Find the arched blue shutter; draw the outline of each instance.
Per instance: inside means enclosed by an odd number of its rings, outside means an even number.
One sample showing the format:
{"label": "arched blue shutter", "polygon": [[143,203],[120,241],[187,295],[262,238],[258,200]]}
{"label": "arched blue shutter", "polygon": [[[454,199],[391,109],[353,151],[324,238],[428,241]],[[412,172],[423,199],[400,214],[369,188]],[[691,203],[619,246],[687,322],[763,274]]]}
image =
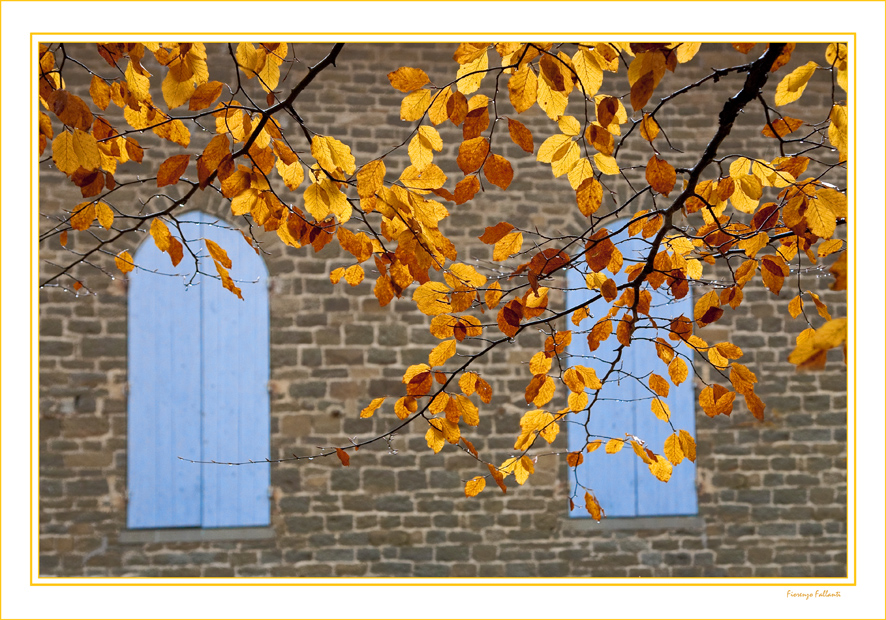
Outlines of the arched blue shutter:
{"label": "arched blue shutter", "polygon": [[[226,250],[233,263],[230,273],[242,290],[243,302],[223,288],[217,280],[199,274],[188,288],[183,284],[193,270],[187,256],[177,268],[172,267],[168,256],[158,251],[150,238],[138,249],[133,260],[141,268],[132,272],[129,292],[128,527],[226,527],[267,525],[269,521],[269,465],[265,463],[244,466],[196,465],[178,459],[230,461],[262,460],[270,455],[269,381],[269,323],[266,267],[237,231],[216,224],[216,219],[197,211],[183,216],[182,231],[194,249],[207,254],[200,238],[210,238]],[[216,274],[212,259],[201,256],[200,271]]]}
{"label": "arched blue shutter", "polygon": [[[697,494],[695,484],[695,464],[687,460],[674,467],[672,477],[664,484],[650,473],[646,464],[628,447],[616,454],[606,454],[601,450],[586,456],[577,473],[579,484],[592,489],[608,517],[624,517],[697,514]],[[656,453],[662,453],[664,441],[671,431],[669,426],[656,418],[650,409],[649,393],[626,375],[643,376],[652,371],[667,378],[667,369],[657,356],[653,342],[635,339],[623,352],[621,360],[622,375],[620,381],[613,375],[600,392],[599,399],[593,408],[588,426],[589,433],[622,438],[627,431],[646,441]],[[567,350],[571,363],[593,367],[601,379],[607,371],[619,343],[613,334],[591,353],[584,337],[573,338]],[[674,427],[695,434],[695,414],[692,366],[689,378],[679,386],[671,386],[667,401]],[[661,292],[652,290],[652,312],[658,325],[663,326],[681,314],[692,317],[692,303],[689,295],[680,300],[673,300]],[[598,294],[587,289],[583,273],[571,269],[567,276],[566,307],[572,307]],[[627,235],[625,231],[612,239],[624,256],[626,268],[641,259],[649,241]],[[568,441],[570,451],[584,450],[586,443],[585,426],[570,426]],[[588,307],[593,318],[586,319],[583,325],[592,325],[594,320],[608,313],[609,305],[602,300]],[[571,516],[588,517],[581,490]],[[625,268],[613,278],[618,286],[626,282]],[[619,230],[626,222],[622,221],[609,226],[609,230]],[[643,331],[637,330],[634,338],[643,336]],[[575,481],[570,475],[570,483],[574,491]]]}

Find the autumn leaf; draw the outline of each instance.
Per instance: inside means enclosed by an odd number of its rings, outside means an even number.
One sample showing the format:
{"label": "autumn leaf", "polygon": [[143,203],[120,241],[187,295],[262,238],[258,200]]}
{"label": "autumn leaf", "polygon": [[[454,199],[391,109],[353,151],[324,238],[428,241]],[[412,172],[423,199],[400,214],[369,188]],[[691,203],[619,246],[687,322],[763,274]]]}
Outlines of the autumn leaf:
{"label": "autumn leaf", "polygon": [[341,462],[342,466],[349,466],[349,455],[343,449],[336,447],[336,454]]}
{"label": "autumn leaf", "polygon": [[161,163],[157,175],[157,186],[160,187],[177,184],[181,176],[186,170],[190,160],[190,155],[184,154],[170,157]]}
{"label": "autumn leaf", "polygon": [[429,355],[429,366],[441,366],[450,358],[455,355],[456,347],[456,341],[454,340],[446,340],[436,345]]}
{"label": "autumn leaf", "polygon": [[800,67],[799,67],[783,78],[777,86],[774,101],[776,106],[781,106],[796,101],[803,93],[808,83],[818,66],[814,61],[811,61]]}
{"label": "autumn leaf", "polygon": [[477,495],[485,488],[486,484],[485,478],[481,476],[477,476],[467,482],[465,486],[465,495],[468,497],[473,497]]}
{"label": "autumn leaf", "polygon": [[594,495],[589,490],[585,494],[585,505],[588,512],[594,520],[598,521],[605,517],[605,513]]}
{"label": "autumn leaf", "polygon": [[131,272],[134,268],[133,259],[130,253],[126,251],[121,251],[115,258],[115,264],[119,270],[123,273]]}
{"label": "autumn leaf", "polygon": [[387,397],[381,397],[372,400],[369,405],[362,410],[360,414],[360,418],[367,418],[371,417],[374,413],[382,404]]}
{"label": "autumn leaf", "polygon": [[518,121],[508,118],[508,127],[510,136],[513,142],[519,146],[523,150],[528,153],[532,153],[534,150],[534,143],[531,131],[524,125]]}
{"label": "autumn leaf", "polygon": [[647,164],[646,171],[646,180],[655,191],[666,196],[673,190],[676,183],[676,173],[674,168],[666,161],[654,155]]}
{"label": "autumn leaf", "polygon": [[614,439],[614,438],[607,441],[605,445],[605,452],[608,454],[613,454],[619,452],[624,446],[625,441],[618,439]]}
{"label": "autumn leaf", "polygon": [[393,87],[402,92],[408,92],[416,90],[428,84],[430,80],[425,72],[421,69],[403,66],[392,72],[388,73],[387,77]]}

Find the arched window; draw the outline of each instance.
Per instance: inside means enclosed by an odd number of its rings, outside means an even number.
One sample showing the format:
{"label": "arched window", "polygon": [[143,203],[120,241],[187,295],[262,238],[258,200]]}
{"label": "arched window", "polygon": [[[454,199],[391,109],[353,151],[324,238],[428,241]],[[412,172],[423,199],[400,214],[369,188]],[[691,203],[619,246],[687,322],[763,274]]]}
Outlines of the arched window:
{"label": "arched window", "polygon": [[[685,458],[674,470],[668,483],[661,482],[650,473],[647,466],[629,446],[615,454],[603,454],[602,450],[587,456],[577,470],[578,483],[592,490],[609,517],[697,515],[697,493],[695,483],[696,465]],[[668,424],[656,418],[650,408],[650,393],[632,377],[643,377],[652,371],[664,377],[668,376],[667,369],[656,353],[653,330],[641,329],[650,323],[645,319],[635,332],[630,346],[624,349],[618,368],[600,392],[587,426],[588,432],[606,437],[622,437],[628,432],[646,441],[652,450],[660,454],[665,440],[672,432]],[[592,367],[601,379],[609,368],[619,345],[614,333],[594,351],[590,352],[586,337],[573,338],[568,348],[570,363]],[[695,411],[692,366],[688,364],[690,376],[678,386],[672,386],[665,401],[669,407],[674,428],[686,430],[695,437]],[[675,301],[660,291],[652,291],[651,313],[659,327],[667,327],[670,320],[681,315],[692,317],[693,310],[690,295]],[[625,269],[643,258],[649,247],[649,240],[629,236],[625,230],[612,238],[624,256],[624,267],[613,278],[618,286],[626,282]],[[587,289],[583,273],[570,269],[567,278],[566,308],[573,307],[599,294]],[[570,451],[583,451],[587,441],[585,426],[569,425],[568,445]],[[589,327],[609,310],[609,304],[601,300],[588,308],[592,315],[581,324]],[[581,501],[577,501],[571,517],[589,517]],[[607,227],[611,231],[619,231],[628,221],[622,220]],[[570,476],[572,490],[577,482]],[[584,492],[580,490],[578,498],[584,498]],[[666,339],[665,330],[658,333]]]}
{"label": "arched window", "polygon": [[270,456],[269,373],[269,320],[266,266],[237,231],[205,213],[193,212],[182,216],[182,232],[194,252],[199,254],[202,272],[217,273],[202,239],[211,239],[225,249],[233,264],[229,272],[242,290],[243,301],[225,289],[217,279],[199,275],[186,287],[195,265],[187,253],[177,268],[172,268],[169,256],[160,252],[150,238],[135,252],[134,261],[139,268],[130,274],[128,317],[128,528],[268,526],[269,522],[269,464],[237,466],[191,464],[181,459],[232,461],[262,460]]}

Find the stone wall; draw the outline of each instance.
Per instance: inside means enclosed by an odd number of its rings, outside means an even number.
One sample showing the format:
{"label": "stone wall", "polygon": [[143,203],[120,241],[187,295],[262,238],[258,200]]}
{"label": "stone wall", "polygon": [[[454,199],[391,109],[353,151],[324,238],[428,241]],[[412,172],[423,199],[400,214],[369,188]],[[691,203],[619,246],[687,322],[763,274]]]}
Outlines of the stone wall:
{"label": "stone wall", "polygon": [[[710,341],[731,340],[745,351],[743,362],[761,378],[756,391],[767,402],[766,421],[759,423],[740,405],[730,418],[697,416],[699,518],[592,521],[568,518],[566,458],[542,458],[529,482],[502,495],[494,487],[468,500],[462,482],[478,474],[475,461],[450,446],[435,456],[425,446],[423,427],[404,431],[387,446],[367,447],[354,454],[347,469],[331,458],[272,467],[272,527],[259,533],[218,532],[214,538],[161,543],[162,532],[148,542],[126,532],[126,279],[89,270],[77,273],[95,294],[75,296],[56,288],[40,290],[40,574],[48,576],[504,577],[697,576],[709,577],[842,576],[846,571],[846,374],[839,354],[834,353],[825,372],[799,374],[785,361],[803,321],[787,316],[788,293],[776,298],[760,286],[747,286],[744,305],[701,334]],[[374,396],[401,395],[404,366],[424,361],[436,341],[408,298],[379,309],[368,281],[354,288],[330,283],[328,273],[348,260],[330,247],[318,253],[286,247],[267,236],[271,309],[272,459],[380,432],[395,421],[390,411],[362,421],[357,414]],[[346,44],[335,69],[327,70],[298,100],[298,111],[310,127],[345,140],[362,162],[405,140],[410,125],[399,120],[400,94],[391,88],[384,75],[402,65],[423,67],[438,85],[454,74],[451,44],[355,44]],[[568,186],[511,144],[503,152],[515,164],[516,180],[506,192],[490,187],[472,202],[455,208],[442,227],[454,240],[472,243],[460,259],[489,258],[489,249],[475,240],[486,227],[504,219],[518,226],[577,231],[581,220]],[[541,345],[540,336],[524,335],[513,347],[496,349],[481,368],[496,392],[493,404],[483,407],[475,447],[496,463],[510,455],[529,374],[524,364]],[[731,75],[682,97],[658,122],[684,154],[667,154],[673,165],[690,165],[715,131],[717,114],[724,100],[739,90],[744,77]],[[727,45],[710,45],[657,89],[661,94],[706,75],[710,68],[742,63],[746,58]],[[49,164],[41,168],[40,209],[49,215],[77,203],[79,195]],[[740,119],[721,154],[747,150],[774,158],[774,142],[761,137],[756,110]],[[827,117],[831,84],[820,79],[811,84],[793,115],[818,120]],[[828,279],[811,279],[835,316],[846,313],[845,294],[827,291]],[[452,175],[460,130],[441,128],[446,148],[438,158]],[[823,64],[823,46],[801,45],[778,77],[812,58]],[[223,202],[206,192],[193,205],[231,220]],[[537,109],[519,118],[543,136],[551,124]],[[306,66],[320,58],[328,46],[295,47]],[[41,260],[62,260],[56,241],[41,246]],[[177,151],[153,142],[149,154],[157,163]],[[636,164],[643,164],[650,155],[636,140]],[[618,81],[604,84],[603,92],[627,92]],[[565,452],[565,432],[553,446]]]}

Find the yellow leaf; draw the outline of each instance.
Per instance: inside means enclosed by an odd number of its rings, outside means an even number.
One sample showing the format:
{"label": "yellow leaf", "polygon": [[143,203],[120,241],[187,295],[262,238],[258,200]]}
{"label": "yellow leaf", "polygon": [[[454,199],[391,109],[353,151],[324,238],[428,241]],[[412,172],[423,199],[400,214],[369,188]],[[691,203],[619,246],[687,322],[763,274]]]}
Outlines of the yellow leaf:
{"label": "yellow leaf", "polygon": [[456,86],[460,92],[466,95],[477,91],[488,67],[488,54],[484,48],[481,55],[469,62],[460,65],[456,75]]}
{"label": "yellow leaf", "polygon": [[520,485],[524,484],[530,474],[534,473],[534,463],[528,456],[524,455],[515,463],[514,472],[515,478]]}
{"label": "yellow leaf", "polygon": [[69,131],[65,131],[57,135],[52,144],[53,160],[57,168],[69,176],[75,172],[80,165],[79,160],[74,148],[74,143],[73,136]]}
{"label": "yellow leaf", "polygon": [[418,404],[415,398],[411,396],[403,396],[395,404],[394,412],[400,420],[407,418],[418,410]]}
{"label": "yellow leaf", "polygon": [[501,286],[498,281],[494,281],[487,289],[484,298],[486,305],[491,309],[496,308],[499,303],[502,296]]}
{"label": "yellow leaf", "polygon": [[80,167],[89,170],[94,170],[100,167],[101,163],[101,156],[96,139],[91,135],[75,127],[73,134],[72,147]]}
{"label": "yellow leaf", "polygon": [[408,121],[417,121],[423,117],[431,102],[431,91],[427,89],[420,89],[412,92],[405,96],[401,103],[400,116],[401,120]]}
{"label": "yellow leaf", "polygon": [[643,445],[637,441],[631,439],[630,443],[636,455],[642,459],[645,463],[650,464],[652,463],[652,459],[650,457],[647,453]]}
{"label": "yellow leaf", "polygon": [[848,152],[848,107],[835,104],[830,113],[829,118],[831,122],[828,128],[828,138],[832,145],[838,149],[840,162],[846,161]]}
{"label": "yellow leaf", "polygon": [[807,207],[805,217],[809,228],[813,234],[824,239],[828,239],[834,234],[836,227],[836,217],[833,211],[829,208],[825,202],[816,198],[806,201]]}
{"label": "yellow leaf", "polygon": [[608,156],[601,153],[594,154],[594,162],[599,170],[606,175],[617,175],[620,171],[619,167],[614,157]]}
{"label": "yellow leaf", "polygon": [[551,120],[557,120],[564,112],[568,103],[568,94],[554,89],[548,81],[543,76],[537,83],[537,103]]}
{"label": "yellow leaf", "polygon": [[591,51],[581,47],[572,58],[573,66],[578,77],[578,85],[582,92],[588,97],[593,97],[597,92],[601,86],[603,80],[602,69]]}
{"label": "yellow leaf", "polygon": [[537,154],[537,161],[545,163],[552,163],[557,155],[564,147],[572,142],[570,136],[563,134],[554,134],[545,140],[541,145]]}
{"label": "yellow leaf", "polygon": [[681,450],[685,457],[686,458],[693,462],[696,460],[696,445],[692,436],[686,430],[679,430],[679,441]]}
{"label": "yellow leaf", "polygon": [[825,303],[820,300],[819,296],[811,291],[806,291],[812,298],[818,312],[821,317],[828,321],[832,318],[828,311]]}
{"label": "yellow leaf", "polygon": [[676,387],[688,378],[688,367],[682,358],[676,357],[669,363],[668,372],[672,382]]}
{"label": "yellow leaf", "polygon": [[684,458],[684,454],[681,447],[678,433],[673,434],[668,436],[664,443],[664,456],[674,465],[681,463]]}
{"label": "yellow leaf", "polygon": [[369,405],[362,410],[360,414],[360,418],[367,418],[371,417],[378,408],[379,408],[386,398],[387,397],[380,397],[372,400]]}
{"label": "yellow leaf", "polygon": [[546,377],[537,394],[532,402],[538,407],[540,407],[548,403],[554,396],[556,385],[554,381],[551,377]]}
{"label": "yellow leaf", "polygon": [[150,229],[150,233],[152,236],[158,249],[165,252],[170,248],[171,242],[171,235],[168,228],[164,222],[158,218],[153,218]]}
{"label": "yellow leaf", "polygon": [[426,73],[422,69],[403,66],[395,71],[388,73],[387,77],[394,88],[403,92],[409,92],[420,88],[427,84],[430,80]]}
{"label": "yellow leaf", "polygon": [[445,284],[437,282],[429,281],[419,286],[413,294],[413,299],[416,303],[419,310],[423,313],[430,316],[434,316],[447,313],[451,311],[451,306],[447,296],[450,290]]}
{"label": "yellow leaf", "polygon": [[466,483],[465,488],[465,495],[468,497],[473,497],[480,493],[486,486],[486,482],[485,478],[481,476],[477,476]]}
{"label": "yellow leaf", "polygon": [[133,259],[129,252],[125,251],[121,251],[115,258],[115,263],[118,269],[123,273],[128,273],[134,269]]}
{"label": "yellow leaf", "polygon": [[456,340],[452,339],[443,341],[433,348],[429,355],[429,366],[441,366],[450,358],[455,355],[456,349]]}
{"label": "yellow leaf", "polygon": [[326,172],[332,173],[338,167],[347,174],[353,174],[356,170],[354,158],[349,147],[340,141],[330,136],[314,136],[311,143],[311,151],[313,156]]}
{"label": "yellow leaf", "polygon": [[796,295],[791,301],[788,306],[788,310],[792,318],[796,318],[801,314],[803,307],[803,303],[800,295]]}
{"label": "yellow leaf", "polygon": [[95,207],[96,211],[96,218],[101,226],[107,230],[109,230],[113,224],[114,218],[114,214],[111,208],[105,202],[98,202]]}
{"label": "yellow leaf", "polygon": [[664,378],[654,373],[651,373],[648,380],[649,387],[658,395],[662,397],[667,397],[669,393],[669,384]]}
{"label": "yellow leaf", "polygon": [[668,405],[662,401],[658,398],[654,398],[651,403],[651,410],[656,417],[661,420],[667,422],[670,418],[670,413]]}
{"label": "yellow leaf", "polygon": [[685,63],[692,59],[697,53],[701,45],[701,42],[682,42],[676,49],[676,54],[677,62],[681,64]]}
{"label": "yellow leaf", "polygon": [[585,502],[586,508],[593,519],[599,522],[601,518],[605,518],[605,513],[596,498],[591,492],[587,491],[585,495]]}
{"label": "yellow leaf", "polygon": [[536,102],[538,87],[538,81],[535,74],[528,64],[525,64],[513,73],[508,82],[509,97],[512,104],[518,113],[522,113],[531,107]]}
{"label": "yellow leaf", "polygon": [[344,277],[347,283],[352,286],[356,286],[363,281],[365,275],[362,266],[358,265],[352,265],[345,270]]}
{"label": "yellow leaf", "polygon": [[777,87],[774,101],[777,106],[785,105],[799,99],[818,66],[815,62],[811,61],[806,64],[796,69],[782,79]]}
{"label": "yellow leaf", "polygon": [[432,419],[429,422],[430,427],[426,433],[425,438],[428,446],[432,449],[434,453],[439,453],[442,449],[445,443],[445,439],[443,431],[443,424],[442,420]]}
{"label": "yellow leaf", "polygon": [[568,406],[571,411],[576,412],[583,410],[588,405],[588,397],[586,392],[582,391],[583,392],[571,392],[568,398]]}
{"label": "yellow leaf", "polygon": [[188,102],[197,89],[192,77],[182,81],[178,81],[175,76],[173,70],[167,73],[162,83],[162,91],[165,102],[170,110],[178,107]]}
{"label": "yellow leaf", "polygon": [[281,158],[276,161],[276,169],[278,173],[283,180],[285,185],[291,190],[295,190],[304,180],[304,171],[300,162],[296,161],[291,164],[285,164]]}
{"label": "yellow leaf", "polygon": [[625,441],[618,439],[610,439],[605,446],[605,450],[607,454],[614,454],[620,451],[624,446]]}
{"label": "yellow leaf", "polygon": [[493,260],[498,261],[504,260],[521,251],[523,240],[523,235],[519,232],[511,232],[506,235],[495,244],[493,252]]}
{"label": "yellow leaf", "polygon": [[673,469],[672,463],[665,458],[658,458],[648,465],[650,472],[658,479],[666,483],[670,479]]}
{"label": "yellow leaf", "polygon": [[585,449],[588,453],[594,452],[596,450],[602,445],[602,441],[598,439],[588,443]]}
{"label": "yellow leaf", "polygon": [[330,274],[330,279],[333,284],[337,284],[341,279],[344,276],[345,270],[342,266],[333,270]]}
{"label": "yellow leaf", "polygon": [[138,101],[145,102],[150,101],[150,87],[149,74],[146,75],[138,71],[130,59],[124,74],[131,93]]}
{"label": "yellow leaf", "polygon": [[544,352],[536,352],[530,360],[530,372],[534,375],[546,374],[550,370],[552,363],[552,358],[548,357]]}

